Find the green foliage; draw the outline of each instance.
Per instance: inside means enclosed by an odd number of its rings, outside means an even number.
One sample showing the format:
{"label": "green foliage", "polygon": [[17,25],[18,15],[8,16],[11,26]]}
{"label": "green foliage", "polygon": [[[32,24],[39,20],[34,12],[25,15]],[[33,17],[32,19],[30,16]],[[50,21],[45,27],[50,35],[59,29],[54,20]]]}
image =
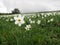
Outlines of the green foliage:
{"label": "green foliage", "polygon": [[[58,15],[58,14],[54,16],[52,15],[42,18],[42,16],[40,13],[40,17],[38,17],[36,14],[36,17],[34,17],[30,16],[29,18],[36,21],[36,23],[38,19],[42,20],[41,21],[41,24],[38,25],[37,23],[33,24],[30,24],[29,21],[28,17],[25,17],[25,22],[27,22],[20,27],[19,26],[14,24],[14,21],[9,21],[11,20],[7,21],[5,20],[8,19],[8,18],[2,17],[0,20],[0,45],[60,45],[60,15]],[[32,26],[30,30],[29,31],[25,30],[24,26],[25,28],[25,24],[26,25],[29,24]],[[51,19],[52,18],[55,20],[53,21],[48,23],[47,21]],[[9,20],[11,18],[13,17],[9,17]]]}
{"label": "green foliage", "polygon": [[12,14],[20,14],[20,13],[19,9],[15,8],[12,12]]}

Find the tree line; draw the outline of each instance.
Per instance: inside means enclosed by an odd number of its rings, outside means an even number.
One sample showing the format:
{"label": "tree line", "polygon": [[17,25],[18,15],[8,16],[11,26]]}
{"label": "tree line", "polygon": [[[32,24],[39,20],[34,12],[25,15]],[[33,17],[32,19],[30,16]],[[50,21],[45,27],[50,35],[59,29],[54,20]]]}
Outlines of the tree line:
{"label": "tree line", "polygon": [[6,15],[17,14],[21,14],[20,10],[17,8],[14,9],[10,12],[12,13],[0,13],[0,15]]}

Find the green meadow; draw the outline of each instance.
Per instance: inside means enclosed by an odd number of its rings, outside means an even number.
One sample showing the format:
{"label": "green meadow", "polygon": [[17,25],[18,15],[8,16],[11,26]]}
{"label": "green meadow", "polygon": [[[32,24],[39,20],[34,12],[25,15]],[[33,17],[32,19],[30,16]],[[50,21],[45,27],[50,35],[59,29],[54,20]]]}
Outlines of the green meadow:
{"label": "green meadow", "polygon": [[[16,25],[15,23],[14,16],[10,17],[2,17],[4,16],[0,17],[0,45],[60,45],[60,14],[56,13],[55,14],[53,13],[48,14],[50,13],[39,13],[38,15],[38,13],[34,15],[33,14],[28,16],[25,16],[24,19],[25,23],[20,26]],[[25,29],[26,25],[31,25],[31,28],[28,30]],[[30,20],[34,21],[36,22],[30,23],[29,19],[32,19]],[[37,21],[40,20],[40,23]],[[15,13],[15,15],[16,15],[16,14]]]}

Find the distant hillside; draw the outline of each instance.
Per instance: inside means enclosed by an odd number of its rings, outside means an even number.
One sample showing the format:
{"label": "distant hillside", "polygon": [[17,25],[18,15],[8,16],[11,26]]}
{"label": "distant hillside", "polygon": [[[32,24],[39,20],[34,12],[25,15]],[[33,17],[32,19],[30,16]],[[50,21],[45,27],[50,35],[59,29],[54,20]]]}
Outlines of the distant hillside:
{"label": "distant hillside", "polygon": [[22,14],[26,14],[37,13],[51,13],[56,12],[60,12],[60,10],[55,10],[57,11],[47,11],[35,12],[24,13]]}
{"label": "distant hillside", "polygon": [[11,15],[13,13],[0,13],[0,15]]}
{"label": "distant hillside", "polygon": [[[55,10],[57,11],[45,11],[39,12],[35,12],[23,13],[20,14],[31,14],[42,13],[51,13],[56,12],[60,12],[60,10]],[[12,13],[0,13],[0,15],[12,15]]]}

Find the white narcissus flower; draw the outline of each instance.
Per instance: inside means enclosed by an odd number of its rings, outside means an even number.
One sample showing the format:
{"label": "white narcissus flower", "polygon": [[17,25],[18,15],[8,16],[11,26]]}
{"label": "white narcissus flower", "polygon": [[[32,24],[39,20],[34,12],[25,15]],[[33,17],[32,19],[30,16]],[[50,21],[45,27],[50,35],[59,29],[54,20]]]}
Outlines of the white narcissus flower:
{"label": "white narcissus flower", "polygon": [[35,21],[30,21],[30,23],[35,23]]}
{"label": "white narcissus flower", "polygon": [[7,23],[9,20],[10,19],[6,19]]}
{"label": "white narcissus flower", "polygon": [[24,16],[19,15],[18,17],[14,17],[15,23],[16,24],[20,26],[25,23],[24,20]]}
{"label": "white narcissus flower", "polygon": [[44,18],[42,15],[42,20]]}
{"label": "white narcissus flower", "polygon": [[28,20],[31,21],[31,19]]}
{"label": "white narcissus flower", "polygon": [[47,17],[47,15],[44,15],[44,17]]}
{"label": "white narcissus flower", "polygon": [[38,19],[37,24],[40,24],[41,22],[41,20],[39,20]]}
{"label": "white narcissus flower", "polygon": [[35,15],[32,15],[32,19],[34,16]]}
{"label": "white narcissus flower", "polygon": [[47,13],[48,16],[52,15],[50,14],[52,13]]}
{"label": "white narcissus flower", "polygon": [[14,21],[15,20],[11,18],[10,21]]}
{"label": "white narcissus flower", "polygon": [[46,22],[50,22],[54,20],[53,18],[49,20]]}
{"label": "white narcissus flower", "polygon": [[29,21],[31,23],[35,23],[34,19],[33,22],[30,18]]}
{"label": "white narcissus flower", "polygon": [[45,13],[41,13],[42,17],[44,14]]}
{"label": "white narcissus flower", "polygon": [[49,12],[47,15],[50,16]]}
{"label": "white narcissus flower", "polygon": [[53,19],[53,18],[49,20],[51,21],[55,20]]}
{"label": "white narcissus flower", "polygon": [[35,21],[32,22],[35,23]]}
{"label": "white narcissus flower", "polygon": [[35,18],[36,18],[36,15],[33,15],[30,17]]}
{"label": "white narcissus flower", "polygon": [[30,30],[31,26],[32,25],[26,25],[25,29],[28,30]]}
{"label": "white narcissus flower", "polygon": [[56,14],[56,12],[52,14],[55,16]]}
{"label": "white narcissus flower", "polygon": [[46,21],[49,23],[50,21],[51,20]]}

